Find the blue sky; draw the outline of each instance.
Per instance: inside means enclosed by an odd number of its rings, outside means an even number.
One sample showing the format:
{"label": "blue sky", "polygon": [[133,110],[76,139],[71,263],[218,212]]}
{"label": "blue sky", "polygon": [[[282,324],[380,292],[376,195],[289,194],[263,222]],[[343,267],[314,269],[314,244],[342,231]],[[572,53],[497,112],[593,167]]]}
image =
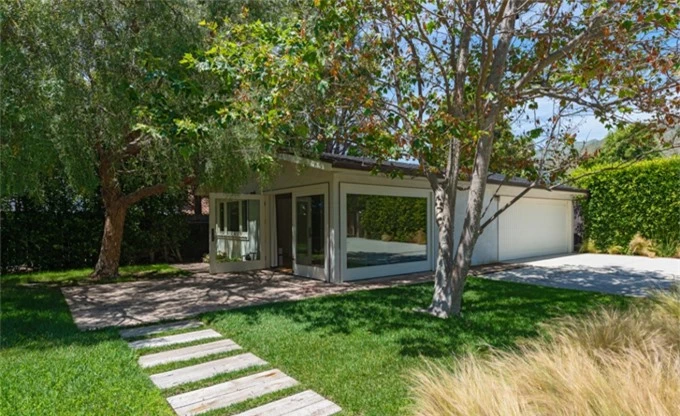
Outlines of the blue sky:
{"label": "blue sky", "polygon": [[[573,127],[572,132],[575,133],[578,141],[601,140],[607,135],[608,131],[604,125],[592,114],[584,113],[570,117],[569,122]],[[537,100],[538,108],[535,112],[535,116],[544,122],[553,115],[554,105],[551,99],[546,98]],[[513,122],[513,133],[518,134],[534,127],[533,121],[525,121]],[[632,121],[642,120],[649,117],[647,115],[640,113],[627,116],[628,119]],[[530,116],[534,117],[534,112],[531,110]]]}

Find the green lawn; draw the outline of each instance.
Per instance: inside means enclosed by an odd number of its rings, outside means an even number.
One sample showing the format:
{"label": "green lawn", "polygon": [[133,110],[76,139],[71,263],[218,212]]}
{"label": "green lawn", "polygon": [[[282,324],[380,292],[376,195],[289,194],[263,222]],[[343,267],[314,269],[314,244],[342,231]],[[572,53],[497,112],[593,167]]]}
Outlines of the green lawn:
{"label": "green lawn", "polygon": [[3,282],[1,297],[2,302],[0,368],[0,415],[172,415],[161,394],[137,365],[135,355],[120,338],[115,330],[82,332],[77,329],[59,289],[39,286],[21,287]]}
{"label": "green lawn", "polygon": [[[536,336],[539,323],[556,316],[583,312],[604,304],[624,305],[628,300],[620,297],[475,279],[470,279],[465,296],[464,319],[446,321],[413,312],[413,308],[426,306],[431,295],[431,285],[427,284],[364,292],[203,315],[206,323],[270,363],[271,368],[279,368],[301,382],[299,389],[310,388],[338,403],[347,414],[390,415],[407,413],[409,402],[405,377],[409,369],[422,364],[424,358],[439,360],[467,351],[482,352],[490,346],[512,348],[519,338]],[[0,414],[27,415],[82,414],[160,415],[172,413],[164,401],[165,394],[155,388],[144,371],[136,365],[136,356],[118,336],[115,330],[81,332],[76,329],[59,289],[39,284],[23,286],[2,277],[2,350],[0,354]],[[226,410],[231,413],[244,408],[237,406]]]}
{"label": "green lawn", "polygon": [[[83,283],[91,284],[93,282],[85,282],[94,269],[86,268],[61,271],[51,271],[28,273],[19,273],[2,275],[1,280],[3,284],[50,283],[50,284],[69,285]],[[119,276],[113,281],[118,282],[122,282],[143,279],[165,278],[189,275],[188,273],[166,264],[154,264],[152,265],[142,265],[124,266],[120,267]],[[111,283],[111,281],[104,281],[101,283]]]}
{"label": "green lawn", "polygon": [[490,346],[511,349],[518,338],[536,336],[539,322],[561,315],[579,313],[605,304],[625,305],[627,298],[471,278],[466,289],[463,320],[440,320],[412,310],[427,305],[433,288],[428,284],[364,292],[209,314],[204,317],[214,328],[301,382],[339,404],[347,414],[392,415],[407,413],[409,402],[406,379],[409,369],[422,364],[423,359],[447,359],[454,354],[485,351]]}

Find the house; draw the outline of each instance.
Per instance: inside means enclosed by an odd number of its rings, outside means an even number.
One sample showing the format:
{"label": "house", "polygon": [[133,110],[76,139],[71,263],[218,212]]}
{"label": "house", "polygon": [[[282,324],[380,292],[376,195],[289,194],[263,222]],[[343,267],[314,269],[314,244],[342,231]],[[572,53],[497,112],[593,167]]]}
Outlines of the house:
{"label": "house", "polygon": [[[419,174],[416,165],[398,162],[380,165],[380,170],[400,170],[404,177],[395,179],[370,173],[376,163],[364,158],[325,154],[318,160],[309,160],[290,155],[281,155],[281,169],[273,180],[263,186],[254,181],[244,187],[241,194],[210,193],[210,272],[232,272],[275,267],[289,268],[297,275],[334,282],[350,281],[434,270],[437,249],[436,242],[437,228],[434,218],[433,194],[426,179]],[[522,258],[571,252],[573,248],[572,215],[572,199],[586,192],[575,188],[561,187],[554,190],[533,189],[486,228],[478,240],[473,257],[473,264],[483,264]],[[503,176],[495,175],[489,178],[485,203],[491,203],[487,216],[506,203],[525,188],[528,182],[515,178],[501,185]],[[466,192],[460,192],[456,207],[456,226],[458,231],[462,225]]]}

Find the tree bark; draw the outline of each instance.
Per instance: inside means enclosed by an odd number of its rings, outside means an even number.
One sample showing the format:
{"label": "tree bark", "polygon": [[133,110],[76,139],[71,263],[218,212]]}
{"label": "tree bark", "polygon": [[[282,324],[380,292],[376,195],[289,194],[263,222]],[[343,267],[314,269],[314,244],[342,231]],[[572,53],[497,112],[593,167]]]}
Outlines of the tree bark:
{"label": "tree bark", "polygon": [[103,280],[112,279],[118,276],[121,250],[125,220],[128,206],[119,202],[107,204],[105,211],[105,215],[104,228],[98,261],[92,274],[91,278],[98,280]]}
{"label": "tree bark", "polygon": [[452,312],[454,291],[452,278],[454,265],[453,250],[453,215],[452,202],[449,195],[444,188],[440,186],[435,191],[435,210],[436,220],[438,227],[438,250],[435,273],[434,290],[433,298],[430,306],[428,307],[427,312],[435,316],[442,318],[448,318]]}

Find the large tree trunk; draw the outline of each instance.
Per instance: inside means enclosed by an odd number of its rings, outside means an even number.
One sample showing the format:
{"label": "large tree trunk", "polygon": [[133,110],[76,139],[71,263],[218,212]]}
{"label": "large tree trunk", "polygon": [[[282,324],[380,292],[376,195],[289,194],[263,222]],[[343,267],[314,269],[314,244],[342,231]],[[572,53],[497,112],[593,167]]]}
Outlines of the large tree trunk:
{"label": "large tree trunk", "polygon": [[460,316],[462,308],[462,296],[467,275],[470,268],[473,244],[471,249],[467,243],[464,247],[460,243],[454,257],[453,222],[453,216],[454,202],[442,202],[442,208],[439,207],[439,198],[436,197],[436,214],[438,226],[438,250],[436,263],[434,292],[431,304],[427,309],[428,313],[441,318],[447,318],[453,316]]}
{"label": "large tree trunk", "polygon": [[125,219],[128,207],[124,203],[117,202],[107,206],[105,210],[105,215],[104,228],[100,250],[99,257],[91,277],[100,280],[112,279],[118,276],[118,272],[119,266]]}
{"label": "large tree trunk", "polygon": [[[112,279],[118,276],[119,267],[125,220],[128,208],[143,199],[152,196],[161,194],[167,190],[167,184],[156,184],[140,188],[128,194],[124,194],[116,177],[115,155],[107,154],[100,144],[97,148],[99,159],[98,175],[100,180],[102,201],[105,209],[105,217],[103,233],[99,256],[93,272],[90,276],[92,279],[101,280]],[[189,179],[185,179],[184,185],[189,184]]]}
{"label": "large tree trunk", "polygon": [[455,288],[458,284],[451,279],[454,274],[454,259],[453,252],[454,248],[453,233],[453,218],[455,202],[455,194],[451,190],[441,186],[437,186],[435,190],[435,217],[438,228],[438,248],[436,264],[434,292],[431,304],[426,311],[435,316],[442,318],[447,318],[453,314],[459,314],[460,310],[460,305],[456,305],[454,301]]}

